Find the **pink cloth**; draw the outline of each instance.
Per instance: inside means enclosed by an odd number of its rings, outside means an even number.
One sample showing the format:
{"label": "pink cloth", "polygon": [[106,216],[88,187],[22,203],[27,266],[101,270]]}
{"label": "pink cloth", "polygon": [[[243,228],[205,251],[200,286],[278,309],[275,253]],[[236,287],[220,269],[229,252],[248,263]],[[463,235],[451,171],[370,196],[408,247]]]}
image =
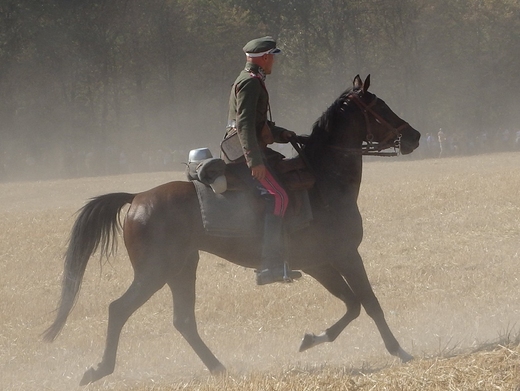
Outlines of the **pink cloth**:
{"label": "pink cloth", "polygon": [[260,181],[267,191],[274,196],[275,200],[274,215],[279,216],[284,216],[288,206],[289,198],[286,192],[283,188],[267,169],[265,180]]}

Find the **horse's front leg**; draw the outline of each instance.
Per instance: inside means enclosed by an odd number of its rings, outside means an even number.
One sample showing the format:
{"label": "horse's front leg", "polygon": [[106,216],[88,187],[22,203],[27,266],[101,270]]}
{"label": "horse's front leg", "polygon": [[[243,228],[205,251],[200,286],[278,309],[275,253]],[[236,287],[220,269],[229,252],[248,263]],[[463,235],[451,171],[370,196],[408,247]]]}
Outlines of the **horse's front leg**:
{"label": "horse's front leg", "polygon": [[345,303],[347,310],[344,316],[333,325],[323,332],[317,335],[313,333],[306,333],[301,343],[299,351],[301,352],[325,342],[333,342],[346,327],[355,319],[360,315],[361,303],[347,284],[345,280],[339,272],[329,264],[325,264],[309,269],[304,269],[305,273],[309,274],[325,287],[330,293],[338,298]]}
{"label": "horse's front leg", "polygon": [[404,362],[408,362],[414,358],[402,348],[391,331],[386,321],[383,311],[379,302],[374,293],[370,283],[359,252],[356,250],[351,252],[347,258],[333,263],[333,266],[343,275],[355,296],[358,298],[366,312],[374,321],[381,335],[387,349],[389,353],[400,358]]}

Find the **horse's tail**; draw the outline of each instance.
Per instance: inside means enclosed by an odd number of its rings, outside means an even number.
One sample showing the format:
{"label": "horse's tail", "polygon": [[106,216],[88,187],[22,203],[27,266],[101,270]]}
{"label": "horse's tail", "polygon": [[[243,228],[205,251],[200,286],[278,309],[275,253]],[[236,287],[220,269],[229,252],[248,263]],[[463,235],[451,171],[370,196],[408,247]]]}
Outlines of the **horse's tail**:
{"label": "horse's tail", "polygon": [[108,256],[117,249],[116,234],[121,227],[119,216],[122,208],[134,199],[135,194],[121,193],[111,193],[94,198],[78,211],[78,216],[72,229],[67,251],[65,255],[64,270],[62,282],[62,290],[56,317],[52,325],[43,333],[43,340],[50,342],[55,340],[63,328],[70,313],[77,299],[87,264],[92,254],[100,247],[102,257]]}

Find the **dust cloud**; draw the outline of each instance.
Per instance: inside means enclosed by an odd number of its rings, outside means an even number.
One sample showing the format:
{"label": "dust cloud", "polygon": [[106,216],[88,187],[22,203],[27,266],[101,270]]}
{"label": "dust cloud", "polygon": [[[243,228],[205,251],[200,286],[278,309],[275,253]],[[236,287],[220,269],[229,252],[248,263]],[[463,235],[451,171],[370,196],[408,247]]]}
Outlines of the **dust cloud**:
{"label": "dust cloud", "polygon": [[[518,241],[520,158],[515,152],[479,156],[416,160],[381,159],[366,162],[359,203],[364,219],[365,237],[360,249],[368,274],[390,326],[403,347],[418,359],[459,354],[490,342],[518,336]],[[95,255],[89,263],[79,300],[62,334],[52,345],[43,343],[40,337],[53,318],[60,290],[63,254],[76,211],[89,197],[113,191],[141,191],[173,179],[182,179],[184,173],[158,172],[51,181],[0,184],[0,228],[4,234],[0,249],[0,310],[1,314],[0,350],[3,358],[0,388],[7,391],[52,389],[58,391],[75,389],[85,370],[100,361],[104,346],[108,305],[126,290],[132,279],[132,271],[124,246],[120,246],[117,255],[101,267]],[[400,364],[386,352],[375,325],[364,312],[333,343],[321,345],[303,353],[297,351],[304,332],[320,333],[343,315],[345,306],[308,276],[291,285],[255,287],[253,272],[208,254],[202,254],[198,275],[196,314],[202,338],[234,376],[260,371],[339,368],[352,373],[372,371]],[[163,289],[131,317],[123,331],[115,373],[88,388],[94,390],[106,390],[171,385],[209,377],[207,370],[172,325],[172,300],[168,289]]]}
{"label": "dust cloud", "polygon": [[[152,100],[138,110],[126,109],[116,115],[113,111],[101,126],[99,113],[89,115],[68,110],[49,91],[56,91],[56,86],[50,80],[33,93],[33,99],[46,102],[46,110],[55,115],[51,119],[38,117],[36,113],[17,112],[18,123],[12,130],[7,122],[3,126],[3,138],[0,147],[0,181],[5,182],[24,180],[44,180],[166,171],[182,171],[190,149],[208,147],[216,157],[220,154],[219,144],[226,130],[229,88],[244,61],[241,56],[237,56],[225,74],[202,93],[194,80],[180,79],[176,92],[182,99],[160,101]],[[512,111],[501,123],[473,129],[470,124],[460,122],[460,116],[452,120],[435,118],[432,112],[424,112],[430,103],[396,87],[396,81],[400,80],[399,74],[388,71],[387,74],[379,73],[372,74],[372,91],[387,102],[392,109],[422,133],[421,146],[410,158],[415,159],[434,158],[520,150],[520,130],[513,124],[518,123]],[[268,77],[267,84],[270,91],[273,116],[277,124],[301,134],[309,134],[316,119],[346,89],[350,87],[355,71],[336,78],[331,82],[307,81],[297,88],[285,83],[284,68],[291,65],[287,59],[281,58],[273,74]],[[429,75],[424,74],[418,87],[428,95],[436,88]],[[291,147],[280,147],[286,155],[292,156],[296,153]],[[128,79],[113,88],[125,88]]]}

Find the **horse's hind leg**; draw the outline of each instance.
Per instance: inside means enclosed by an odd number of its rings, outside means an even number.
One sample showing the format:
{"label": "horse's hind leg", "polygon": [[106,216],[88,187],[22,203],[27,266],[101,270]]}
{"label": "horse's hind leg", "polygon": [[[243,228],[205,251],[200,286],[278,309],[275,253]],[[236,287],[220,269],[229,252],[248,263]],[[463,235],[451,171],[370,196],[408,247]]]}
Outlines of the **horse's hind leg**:
{"label": "horse's hind leg", "polygon": [[155,293],[165,284],[165,279],[157,269],[149,268],[147,274],[137,272],[131,285],[125,293],[118,299],[112,302],[109,306],[109,315],[107,331],[107,336],[104,354],[102,360],[96,368],[91,368],[86,371],[79,385],[86,385],[98,380],[110,374],[114,371],[119,340],[122,329],[124,325],[131,315],[147,301]]}
{"label": "horse's hind leg", "polygon": [[173,298],[174,312],[173,324],[193,349],[212,374],[219,374],[225,372],[225,368],[214,355],[203,341],[198,333],[195,314],[195,301],[196,295],[195,291],[196,285],[196,273],[199,257],[198,251],[194,251],[187,256],[187,260],[180,270],[172,271],[167,282],[171,290]]}
{"label": "horse's hind leg", "polygon": [[308,270],[303,270],[309,274],[319,282],[332,294],[345,303],[347,311],[343,317],[321,334],[317,335],[309,333],[305,334],[299,350],[301,352],[324,342],[333,342],[346,327],[355,319],[360,315],[361,303],[352,291],[340,273],[330,265],[325,264]]}
{"label": "horse's hind leg", "polygon": [[404,362],[412,360],[412,356],[402,349],[400,345],[391,331],[387,323],[381,306],[373,291],[365,270],[362,259],[357,250],[350,253],[348,257],[340,262],[333,263],[335,266],[345,278],[350,287],[354,293],[359,299],[368,315],[373,319],[381,335],[387,349],[389,353],[400,358]]}

